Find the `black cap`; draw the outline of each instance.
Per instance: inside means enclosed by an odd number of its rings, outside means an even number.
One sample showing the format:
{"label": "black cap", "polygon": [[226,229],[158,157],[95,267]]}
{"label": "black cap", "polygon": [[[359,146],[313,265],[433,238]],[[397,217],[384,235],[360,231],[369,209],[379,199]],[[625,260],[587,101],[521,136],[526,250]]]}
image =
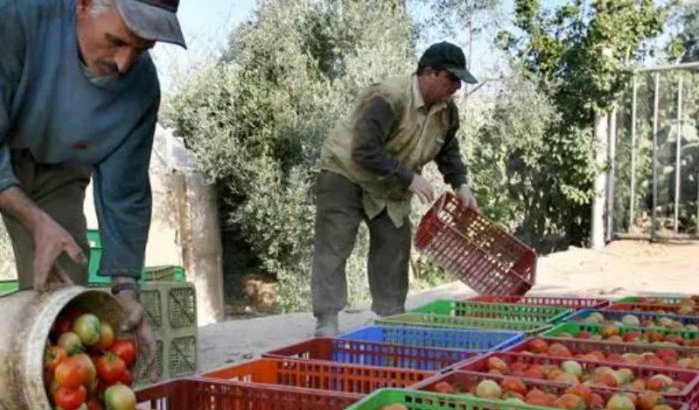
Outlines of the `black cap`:
{"label": "black cap", "polygon": [[466,67],[466,60],[463,52],[460,47],[448,42],[440,42],[432,45],[426,50],[420,59],[418,65],[418,71],[427,67],[446,70],[452,73],[466,83],[477,83],[476,78],[470,73]]}
{"label": "black cap", "polygon": [[116,0],[116,5],[126,24],[136,35],[146,40],[165,42],[176,44],[186,48],[185,40],[178,20],[176,14],[179,4],[179,0]]}

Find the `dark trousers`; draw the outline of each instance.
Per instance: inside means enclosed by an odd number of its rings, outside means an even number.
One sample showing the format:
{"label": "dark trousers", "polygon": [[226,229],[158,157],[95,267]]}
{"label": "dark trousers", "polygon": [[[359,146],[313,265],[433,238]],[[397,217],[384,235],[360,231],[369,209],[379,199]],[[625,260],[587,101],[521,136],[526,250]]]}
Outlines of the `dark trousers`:
{"label": "dark trousers", "polygon": [[[13,170],[21,185],[21,189],[44,211],[72,235],[85,254],[89,258],[90,250],[86,233],[87,229],[83,208],[86,188],[90,181],[92,167],[63,164],[52,165],[37,163],[28,150],[12,151]],[[34,273],[33,265],[34,253],[34,243],[31,234],[19,221],[9,214],[3,214],[4,221],[13,246],[16,262],[19,284],[21,289],[29,289],[33,287]],[[88,267],[76,263],[63,252],[58,259],[58,263],[66,272],[75,284],[86,285],[88,281]]]}
{"label": "dark trousers", "polygon": [[328,171],[321,171],[317,186],[317,191],[314,248],[311,285],[313,310],[315,316],[336,313],[343,309],[347,303],[346,262],[354,247],[359,224],[363,221],[367,224],[370,234],[370,245],[367,268],[372,302],[372,310],[382,317],[403,312],[408,289],[408,272],[411,243],[411,229],[408,217],[401,228],[396,228],[385,210],[373,219],[368,219],[364,211],[362,201],[362,189],[341,175]]}

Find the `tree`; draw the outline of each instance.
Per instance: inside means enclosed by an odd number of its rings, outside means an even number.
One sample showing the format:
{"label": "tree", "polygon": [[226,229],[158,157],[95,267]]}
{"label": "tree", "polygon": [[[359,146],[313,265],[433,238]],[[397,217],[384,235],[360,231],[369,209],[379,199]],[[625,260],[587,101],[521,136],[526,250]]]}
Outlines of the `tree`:
{"label": "tree", "polygon": [[[205,172],[220,188],[226,225],[236,236],[236,248],[226,250],[233,255],[247,254],[251,271],[269,274],[280,282],[279,308],[283,310],[302,309],[309,304],[310,253],[312,248],[314,210],[313,184],[318,171],[317,162],[323,138],[341,115],[345,115],[354,96],[374,79],[393,74],[409,72],[414,66],[411,22],[392,2],[373,0],[360,2],[349,0],[266,0],[260,2],[253,19],[239,27],[232,34],[229,48],[218,64],[203,71],[183,93],[174,98],[167,110],[167,117],[197,156]],[[362,264],[351,264],[350,276],[365,283]]]}

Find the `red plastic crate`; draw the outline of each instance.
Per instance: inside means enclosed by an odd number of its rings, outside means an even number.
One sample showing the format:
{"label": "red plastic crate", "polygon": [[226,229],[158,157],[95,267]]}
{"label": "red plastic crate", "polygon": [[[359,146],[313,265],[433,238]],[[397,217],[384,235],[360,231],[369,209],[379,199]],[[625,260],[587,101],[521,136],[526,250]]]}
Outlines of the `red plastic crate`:
{"label": "red plastic crate", "polygon": [[308,360],[320,360],[343,363],[376,366],[405,368],[418,370],[439,371],[453,364],[464,361],[479,354],[472,351],[436,347],[410,346],[357,340],[325,338],[316,338],[265,353],[263,357],[279,358],[281,357]]}
{"label": "red plastic crate", "polygon": [[359,400],[362,396],[332,392],[293,389],[279,386],[269,386],[200,379],[179,379],[150,386],[136,392],[138,405],[136,410],[251,410],[315,410],[319,409],[342,410]]}
{"label": "red plastic crate", "polygon": [[[458,393],[464,394],[470,392],[474,392],[477,385],[480,381],[488,379],[499,383],[507,377],[490,374],[486,374],[464,371],[455,371],[450,373],[442,374],[432,377],[416,385],[414,389],[425,391],[433,391],[436,384],[440,382],[446,382],[453,386],[458,386],[464,389]],[[565,393],[570,387],[570,385],[561,383],[531,379],[521,379],[529,391],[533,388],[539,389],[547,393],[551,393],[559,396]],[[618,390],[607,389],[595,387],[591,387],[592,392],[600,394],[605,404],[611,396],[619,392]],[[692,409],[691,405],[685,407],[684,403],[679,401],[669,400],[665,403],[676,409]]]}
{"label": "red plastic crate", "polygon": [[417,229],[415,242],[417,249],[433,258],[435,262],[480,294],[521,295],[530,290],[534,283],[537,257],[534,250],[509,234],[494,222],[474,210],[464,207],[452,193],[445,192],[423,217]]}
{"label": "red plastic crate", "polygon": [[610,301],[605,299],[593,298],[554,297],[550,296],[529,296],[507,295],[481,295],[467,299],[469,301],[489,303],[509,303],[529,305],[536,305],[569,308],[574,310],[589,309],[598,309],[603,308],[609,305]]}
{"label": "red plastic crate", "polygon": [[[674,369],[665,367],[645,366],[578,359],[572,359],[579,363],[584,371],[590,371],[602,366],[609,367],[615,370],[623,368],[631,370],[636,378],[640,377],[648,378],[658,374],[665,375],[676,381],[682,382],[687,385],[677,394],[661,393],[665,399],[694,404],[689,407],[699,407],[699,373],[694,371]],[[570,358],[542,356],[522,353],[502,352],[495,352],[453,367],[457,370],[484,373],[488,371],[487,362],[492,356],[502,359],[508,366],[514,363],[523,363],[529,365],[553,365],[557,367]],[[638,392],[643,391],[627,386],[609,389],[616,390]]]}
{"label": "red plastic crate", "polygon": [[296,388],[320,390],[326,390],[363,395],[368,394],[379,388],[388,387],[409,387],[435,374],[436,372],[384,367],[355,365],[309,360],[297,360],[277,358],[263,358],[201,374],[205,378],[218,379],[259,384],[281,385]]}
{"label": "red plastic crate", "polygon": [[[660,313],[661,311],[665,314],[679,314],[680,305],[654,304],[624,303],[617,303],[605,308],[605,310],[624,311],[634,312],[632,311],[651,313]],[[692,313],[686,313],[682,316],[699,316],[699,312],[694,312]]]}
{"label": "red plastic crate", "polygon": [[[549,344],[558,343],[566,347],[571,351],[573,355],[585,354],[597,351],[604,353],[606,355],[622,355],[626,353],[632,353],[641,354],[647,352],[657,352],[662,349],[672,348],[678,352],[680,358],[699,358],[699,349],[692,347],[669,346],[649,344],[636,344],[614,343],[581,339],[557,338],[536,337],[524,341],[507,349],[506,352],[524,352],[528,351],[528,345],[535,340],[543,340]],[[678,365],[673,368],[682,369]],[[666,365],[665,367],[674,367]]]}

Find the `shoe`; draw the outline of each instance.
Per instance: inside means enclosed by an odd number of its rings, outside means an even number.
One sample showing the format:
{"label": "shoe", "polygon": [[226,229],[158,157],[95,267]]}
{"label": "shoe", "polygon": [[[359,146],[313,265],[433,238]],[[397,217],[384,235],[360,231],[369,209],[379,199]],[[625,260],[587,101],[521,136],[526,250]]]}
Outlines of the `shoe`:
{"label": "shoe", "polygon": [[316,324],[315,337],[334,337],[339,334],[338,317],[338,313],[328,313],[317,316],[316,320]]}

